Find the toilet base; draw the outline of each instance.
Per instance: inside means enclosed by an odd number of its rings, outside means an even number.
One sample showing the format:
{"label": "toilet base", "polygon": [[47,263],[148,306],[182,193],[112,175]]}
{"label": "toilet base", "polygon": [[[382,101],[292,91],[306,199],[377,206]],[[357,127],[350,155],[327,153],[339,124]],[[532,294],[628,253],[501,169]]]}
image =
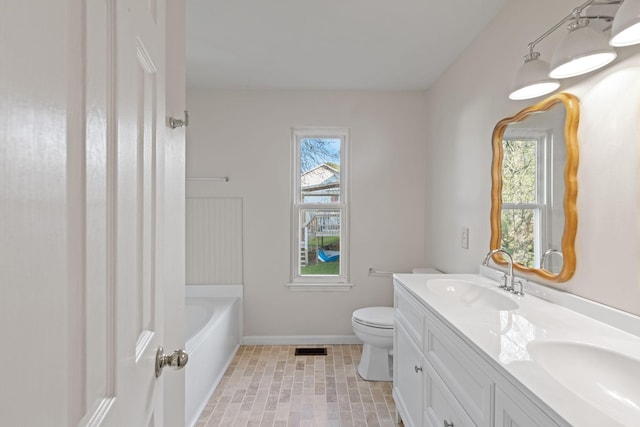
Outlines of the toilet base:
{"label": "toilet base", "polygon": [[364,344],[363,347],[361,359],[357,369],[358,373],[364,380],[371,381],[393,381],[392,368],[392,355],[389,348],[383,348],[374,346],[370,344]]}

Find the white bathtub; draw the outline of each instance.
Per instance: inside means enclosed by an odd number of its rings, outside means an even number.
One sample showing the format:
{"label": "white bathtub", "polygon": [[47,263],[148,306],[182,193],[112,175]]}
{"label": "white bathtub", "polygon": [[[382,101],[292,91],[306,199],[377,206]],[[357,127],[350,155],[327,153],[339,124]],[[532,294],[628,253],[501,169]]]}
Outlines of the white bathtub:
{"label": "white bathtub", "polygon": [[204,408],[234,356],[240,344],[242,333],[241,327],[242,295],[242,285],[188,285],[186,291],[186,350],[189,355],[189,360],[185,374],[185,426],[193,426],[196,422],[198,417]]}

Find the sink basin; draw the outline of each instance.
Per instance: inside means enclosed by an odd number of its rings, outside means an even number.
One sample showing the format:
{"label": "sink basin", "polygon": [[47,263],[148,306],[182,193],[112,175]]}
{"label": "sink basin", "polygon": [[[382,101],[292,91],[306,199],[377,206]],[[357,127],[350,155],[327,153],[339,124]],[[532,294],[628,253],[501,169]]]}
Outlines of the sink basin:
{"label": "sink basin", "polygon": [[517,302],[505,294],[502,294],[472,282],[453,279],[434,279],[427,281],[426,288],[433,293],[449,300],[457,304],[461,304],[468,307],[481,308],[488,308],[498,310],[513,310],[518,308]]}
{"label": "sink basin", "polygon": [[608,349],[580,343],[566,342],[534,342],[529,343],[527,348],[532,359],[560,383],[568,389],[603,412],[624,425],[637,425],[640,418],[640,360]]}

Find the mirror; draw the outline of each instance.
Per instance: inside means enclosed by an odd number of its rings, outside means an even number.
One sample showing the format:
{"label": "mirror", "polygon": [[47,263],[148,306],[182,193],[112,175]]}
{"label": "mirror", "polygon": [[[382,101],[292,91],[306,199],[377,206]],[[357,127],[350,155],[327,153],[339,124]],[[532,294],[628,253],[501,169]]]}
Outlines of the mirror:
{"label": "mirror", "polygon": [[[565,282],[574,275],[576,262],[574,243],[577,229],[577,214],[576,210],[578,157],[577,132],[579,117],[579,102],[576,96],[565,93],[559,93],[521,111],[514,116],[501,120],[495,127],[493,134],[491,233],[490,249],[503,248],[513,256],[514,268],[523,272],[536,274],[544,279],[555,282]],[[494,255],[494,261],[503,265],[507,264],[500,255]]]}

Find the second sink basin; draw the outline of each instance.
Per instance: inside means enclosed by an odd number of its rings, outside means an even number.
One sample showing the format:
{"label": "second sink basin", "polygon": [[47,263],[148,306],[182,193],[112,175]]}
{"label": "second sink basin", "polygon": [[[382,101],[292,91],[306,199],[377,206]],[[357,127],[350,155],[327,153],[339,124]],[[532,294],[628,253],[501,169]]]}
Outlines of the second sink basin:
{"label": "second sink basin", "polygon": [[536,341],[529,343],[527,348],[531,358],[561,384],[580,397],[624,425],[638,425],[640,418],[640,360],[608,349],[581,343],[558,341]]}
{"label": "second sink basin", "polygon": [[489,289],[483,286],[467,281],[455,279],[433,279],[427,281],[426,288],[433,293],[449,300],[454,303],[476,308],[488,308],[498,310],[514,310],[518,308],[517,302],[508,296]]}

